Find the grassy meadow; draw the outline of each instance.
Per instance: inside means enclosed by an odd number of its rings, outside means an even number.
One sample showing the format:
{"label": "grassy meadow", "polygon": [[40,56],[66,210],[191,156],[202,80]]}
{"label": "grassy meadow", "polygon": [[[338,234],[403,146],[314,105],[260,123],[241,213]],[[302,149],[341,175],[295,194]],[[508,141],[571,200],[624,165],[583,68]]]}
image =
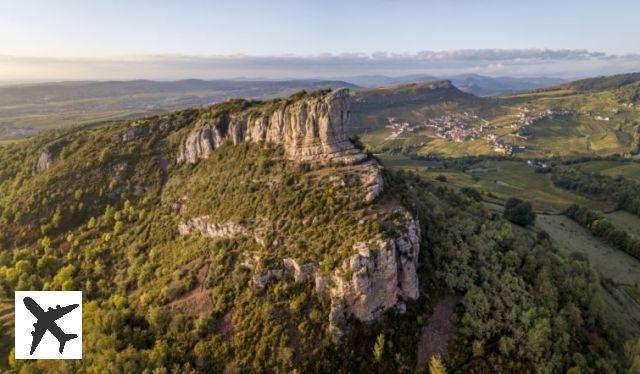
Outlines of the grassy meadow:
{"label": "grassy meadow", "polygon": [[[553,184],[549,175],[536,173],[533,167],[528,166],[524,161],[515,160],[511,161],[499,161],[489,160],[479,162],[466,172],[454,169],[443,169],[438,162],[413,160],[401,156],[378,155],[386,168],[412,170],[430,181],[458,189],[465,187],[471,187],[483,192],[486,200],[502,203],[511,197],[517,197],[531,202],[537,212],[558,213],[573,204],[585,205],[597,210],[608,211],[613,208],[609,203],[594,201],[575,193],[558,187]],[[435,179],[442,175],[446,177],[446,183]]]}
{"label": "grassy meadow", "polygon": [[601,281],[598,291],[604,304],[599,307],[606,308],[605,314],[610,323],[630,336],[637,336],[640,332],[640,301],[637,297],[640,283],[640,261],[625,253],[596,238],[588,231],[572,220],[562,215],[538,215],[536,221],[536,228],[543,230],[548,233],[555,248],[565,255],[579,254],[586,257],[592,268],[600,275]]}

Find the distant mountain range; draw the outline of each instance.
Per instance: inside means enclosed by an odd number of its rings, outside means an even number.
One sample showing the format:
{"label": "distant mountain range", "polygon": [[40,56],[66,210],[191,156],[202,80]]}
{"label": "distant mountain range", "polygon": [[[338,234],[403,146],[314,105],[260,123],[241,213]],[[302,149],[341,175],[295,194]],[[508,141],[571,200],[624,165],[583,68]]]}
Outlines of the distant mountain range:
{"label": "distant mountain range", "polygon": [[367,75],[341,78],[358,86],[369,88],[381,87],[385,86],[441,80],[450,80],[456,87],[465,92],[480,96],[487,96],[528,90],[557,85],[567,82],[560,78],[537,77],[522,78],[516,77],[492,77],[473,74],[463,74],[465,75],[445,76],[441,77],[429,75],[409,75],[394,77],[379,75]]}

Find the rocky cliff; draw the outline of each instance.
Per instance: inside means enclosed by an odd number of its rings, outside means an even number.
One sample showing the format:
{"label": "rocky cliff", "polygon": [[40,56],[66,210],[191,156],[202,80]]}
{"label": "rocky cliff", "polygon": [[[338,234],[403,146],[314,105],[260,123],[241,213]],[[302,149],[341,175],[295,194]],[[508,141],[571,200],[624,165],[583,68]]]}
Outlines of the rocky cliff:
{"label": "rocky cliff", "polygon": [[374,240],[366,243],[362,242],[353,246],[356,253],[352,255],[349,261],[343,264],[339,272],[332,275],[329,292],[332,302],[332,307],[330,315],[330,328],[336,335],[340,335],[348,318],[353,317],[361,321],[369,322],[379,318],[381,314],[390,309],[395,309],[402,314],[405,309],[405,302],[419,298],[419,285],[417,271],[420,242],[420,234],[419,223],[406,211],[401,211],[406,221],[406,229],[395,238]]}
{"label": "rocky cliff", "polygon": [[[337,336],[343,335],[348,319],[354,318],[364,322],[373,321],[389,310],[404,311],[405,302],[419,298],[419,288],[417,271],[420,242],[419,222],[404,208],[394,204],[374,205],[375,200],[383,190],[383,179],[380,165],[356,148],[344,134],[351,113],[348,90],[338,90],[321,94],[308,95],[276,105],[249,106],[236,111],[200,116],[186,137],[177,158],[178,163],[195,163],[210,156],[217,147],[226,142],[234,143],[245,142],[282,144],[286,158],[295,162],[303,161],[330,168],[322,174],[330,173],[334,187],[347,186],[351,194],[355,192],[371,210],[360,222],[373,221],[381,225],[383,216],[391,217],[395,228],[386,235],[378,234],[354,245],[348,258],[331,271],[321,271],[323,264],[314,262],[303,263],[288,257],[277,259],[275,267],[266,269],[256,265],[262,256],[270,256],[268,251],[262,255],[253,253],[242,263],[242,268],[252,273],[251,282],[255,287],[264,288],[272,282],[288,278],[296,282],[312,282],[318,294],[331,299],[330,330]],[[188,235],[195,231],[213,238],[247,237],[266,248],[270,243],[265,234],[279,230],[257,212],[249,224],[244,225],[228,222],[216,222],[208,215],[193,217],[183,213],[184,222],[178,227],[180,234]]]}
{"label": "rocky cliff", "polygon": [[[397,213],[402,216],[404,231],[397,233],[396,237],[356,243],[353,247],[354,254],[337,269],[328,273],[317,272],[322,264],[305,263],[301,264],[291,258],[284,258],[279,268],[260,271],[257,267],[260,257],[251,257],[244,260],[241,267],[253,273],[252,280],[253,287],[263,288],[273,281],[281,279],[286,275],[298,283],[305,282],[312,282],[317,293],[331,299],[331,310],[329,318],[329,329],[336,337],[344,335],[349,318],[354,318],[360,321],[369,322],[376,320],[383,313],[391,309],[403,314],[407,300],[416,300],[420,294],[417,270],[420,245],[420,228],[418,220],[405,210],[397,207]],[[179,232],[184,236],[196,231],[213,238],[228,238],[239,236],[252,238],[258,243],[264,245],[263,239],[242,225],[234,224],[216,224],[209,221],[209,217],[198,217],[179,225]]]}
{"label": "rocky cliff", "polygon": [[195,163],[200,159],[209,157],[211,151],[229,140],[235,144],[244,141],[260,143],[267,142],[283,145],[288,158],[297,161],[331,164],[354,164],[365,160],[367,156],[354,147],[345,134],[345,130],[350,116],[349,90],[340,89],[328,93],[305,96],[297,100],[289,101],[275,105],[266,105],[233,113],[226,113],[199,119],[188,136],[177,158],[178,163]]}

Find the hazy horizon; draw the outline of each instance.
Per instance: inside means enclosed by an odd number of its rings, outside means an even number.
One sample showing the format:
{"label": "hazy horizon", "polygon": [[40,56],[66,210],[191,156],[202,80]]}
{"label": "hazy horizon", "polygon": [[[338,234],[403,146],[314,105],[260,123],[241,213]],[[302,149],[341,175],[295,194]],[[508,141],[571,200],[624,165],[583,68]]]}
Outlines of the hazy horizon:
{"label": "hazy horizon", "polygon": [[73,81],[149,80],[170,81],[189,79],[213,80],[218,79],[284,80],[291,79],[346,79],[359,76],[378,75],[393,77],[422,74],[442,77],[466,74],[475,74],[493,77],[541,77],[560,78],[568,80],[596,76],[640,71],[640,55],[617,56],[596,52],[566,50],[562,51],[544,50],[469,50],[436,52],[428,51],[413,55],[385,54],[368,55],[364,54],[305,56],[214,56],[210,57],[190,56],[141,56],[117,59],[84,59],[17,57],[0,55],[0,84],[19,84]]}
{"label": "hazy horizon", "polygon": [[347,2],[282,0],[270,2],[254,0],[209,2],[196,0],[179,2],[141,0],[108,2],[63,0],[54,2],[38,0],[11,1],[0,0],[0,82],[7,84],[61,81],[148,79],[152,80],[260,78],[265,79],[325,79],[364,75],[398,76],[416,74],[441,76],[471,73],[491,76],[575,78],[640,71],[640,47],[634,37],[640,34],[640,24],[634,19],[640,11],[640,3],[628,0],[607,2],[570,0],[562,2],[547,0],[531,3],[500,0],[471,1],[357,0]]}

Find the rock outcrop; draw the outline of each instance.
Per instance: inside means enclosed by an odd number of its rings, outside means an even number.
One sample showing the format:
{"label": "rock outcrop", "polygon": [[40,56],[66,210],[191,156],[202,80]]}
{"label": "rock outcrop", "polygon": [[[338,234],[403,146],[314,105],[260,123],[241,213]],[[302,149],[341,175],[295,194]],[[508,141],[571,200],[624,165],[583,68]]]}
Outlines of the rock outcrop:
{"label": "rock outcrop", "polygon": [[264,245],[264,241],[262,237],[252,230],[240,224],[229,222],[231,223],[219,224],[211,221],[209,216],[205,215],[205,216],[194,217],[184,222],[179,223],[178,230],[181,235],[187,235],[194,231],[198,231],[202,234],[212,238],[230,239],[235,237],[242,236],[252,238],[259,244]]}
{"label": "rock outcrop", "polygon": [[48,169],[56,160],[58,156],[56,152],[50,148],[45,148],[39,157],[35,166],[36,172],[41,172]]}
{"label": "rock outcrop", "polygon": [[332,309],[330,315],[330,327],[336,335],[340,335],[345,322],[349,316],[365,322],[375,320],[384,312],[392,308],[404,311],[405,301],[418,299],[419,295],[419,287],[417,269],[420,241],[420,234],[419,223],[406,212],[409,222],[404,233],[394,239],[378,240],[368,243],[357,243],[353,249],[357,251],[341,269],[343,274],[338,273],[332,276],[329,292],[332,300]]}
{"label": "rock outcrop", "polygon": [[281,269],[272,269],[261,275],[255,275],[252,279],[254,286],[258,288],[263,288],[267,286],[272,280],[282,278],[285,272]]}
{"label": "rock outcrop", "polygon": [[283,262],[285,269],[288,274],[292,275],[296,283],[300,283],[312,280],[315,274],[314,267],[312,263],[307,263],[300,265],[295,260],[290,258],[285,258]]}
{"label": "rock outcrop", "polygon": [[[343,334],[347,320],[353,318],[365,322],[369,322],[379,318],[381,314],[391,309],[404,312],[405,302],[419,298],[419,286],[417,270],[420,244],[420,230],[418,220],[405,210],[399,210],[404,216],[404,231],[394,238],[381,239],[356,243],[353,248],[355,253],[335,271],[323,274],[317,272],[314,263],[299,264],[294,258],[286,258],[282,260],[282,267],[260,271],[258,265],[260,258],[255,256],[244,260],[239,266],[244,269],[253,273],[251,282],[254,287],[263,288],[273,281],[287,276],[292,278],[296,283],[313,282],[317,293],[331,298],[330,329],[334,335],[339,337]],[[208,216],[200,216],[180,224],[178,230],[184,236],[196,231],[213,238],[231,238],[239,236],[251,237],[264,246],[263,241],[254,232],[239,224],[220,224],[212,223]]]}
{"label": "rock outcrop", "polygon": [[122,137],[123,142],[128,142],[143,135],[145,133],[145,129],[141,126],[135,126],[125,132]]}
{"label": "rock outcrop", "polygon": [[232,238],[238,236],[252,236],[252,233],[242,225],[230,223],[222,225],[210,222],[209,216],[201,216],[190,219],[188,222],[179,223],[178,228],[181,235],[187,235],[194,230],[196,230],[212,238]]}
{"label": "rock outcrop", "polygon": [[281,144],[284,148],[286,157],[294,162],[308,162],[318,164],[357,166],[356,172],[360,174],[364,200],[370,203],[383,191],[383,181],[379,164],[353,145],[344,132],[350,118],[350,98],[348,89],[340,89],[334,91],[303,96],[297,100],[280,103],[272,103],[231,112],[215,112],[215,114],[201,115],[185,140],[177,157],[177,162],[194,164],[203,159],[209,158],[212,152],[226,141],[235,144],[244,142]]}
{"label": "rock outcrop", "polygon": [[286,157],[296,161],[329,164],[342,164],[351,165],[365,160],[368,156],[355,148],[344,132],[350,116],[349,90],[341,89],[324,94],[317,94],[306,96],[292,102],[261,109],[228,114],[222,114],[198,120],[193,131],[189,134],[177,158],[178,163],[195,163],[201,159],[208,158],[212,150],[229,141],[235,144],[244,141],[260,143],[267,142],[284,145]]}
{"label": "rock outcrop", "polygon": [[373,202],[383,191],[384,181],[380,169],[380,165],[376,161],[372,160],[359,165],[359,173],[364,192],[364,200],[369,203]]}
{"label": "rock outcrop", "polygon": [[216,138],[212,137],[213,130],[210,127],[206,126],[205,127],[199,128],[191,132],[188,136],[183,147],[182,151],[179,155],[177,160],[179,163],[186,162],[192,164],[196,163],[198,160],[208,158],[215,147],[220,144],[215,142]]}

